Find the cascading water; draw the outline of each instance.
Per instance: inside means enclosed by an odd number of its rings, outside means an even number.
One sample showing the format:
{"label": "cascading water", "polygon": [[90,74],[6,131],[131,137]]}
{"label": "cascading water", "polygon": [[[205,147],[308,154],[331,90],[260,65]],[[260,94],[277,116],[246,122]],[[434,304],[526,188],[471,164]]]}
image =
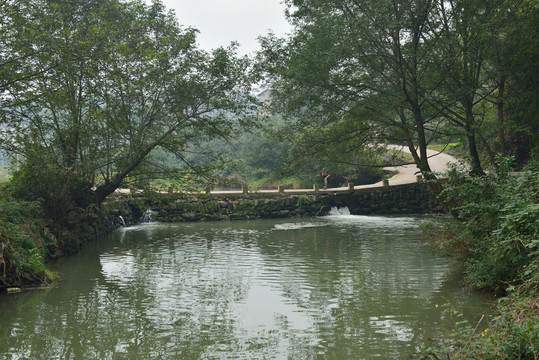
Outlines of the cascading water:
{"label": "cascading water", "polygon": [[155,222],[157,221],[153,218],[153,214],[156,213],[149,208],[144,212],[144,213],[140,219],[139,222],[142,223],[150,223]]}
{"label": "cascading water", "polygon": [[399,229],[408,228],[416,228],[420,220],[414,217],[400,216],[399,217],[393,216],[365,215],[352,215],[347,207],[332,207],[325,217],[329,220],[350,226],[359,226],[364,229],[371,228],[401,228]]}
{"label": "cascading water", "polygon": [[328,214],[330,216],[346,216],[351,215],[350,211],[349,211],[348,207],[339,208],[337,207],[332,207]]}
{"label": "cascading water", "polygon": [[120,215],[118,216],[119,224],[122,227],[126,227],[126,224],[124,218]]}

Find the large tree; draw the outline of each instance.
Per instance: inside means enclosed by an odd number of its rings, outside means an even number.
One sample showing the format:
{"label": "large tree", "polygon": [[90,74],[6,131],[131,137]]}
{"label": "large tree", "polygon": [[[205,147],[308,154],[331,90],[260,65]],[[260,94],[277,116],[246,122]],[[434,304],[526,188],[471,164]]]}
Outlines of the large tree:
{"label": "large tree", "polygon": [[[515,1],[450,0],[403,0],[381,1],[353,0],[326,1],[314,0],[288,0],[288,16],[295,29],[287,40],[268,36],[262,40],[263,50],[260,58],[273,90],[273,108],[293,120],[296,128],[320,146],[307,149],[330,148],[359,151],[367,151],[372,144],[388,142],[401,143],[409,148],[416,164],[426,177],[435,180],[428,163],[427,146],[433,142],[443,143],[457,138],[464,138],[469,150],[470,168],[476,174],[482,174],[481,156],[477,142],[482,136],[486,99],[496,91],[496,85],[486,74],[485,65],[489,60],[494,27],[506,14],[503,10],[510,5],[518,9],[522,3]],[[433,181],[433,188],[438,191],[442,188]],[[333,156],[334,161],[345,161]]]}
{"label": "large tree", "polygon": [[503,9],[505,16],[493,24],[497,31],[492,31],[491,53],[489,57],[489,74],[493,82],[497,85],[492,97],[492,101],[496,106],[499,131],[498,140],[500,145],[499,149],[502,154],[515,156],[518,166],[525,164],[538,149],[539,131],[539,29],[537,25],[539,21],[539,3],[532,0],[508,1],[507,6]]}
{"label": "large tree", "polygon": [[427,0],[376,2],[370,1],[296,1],[287,1],[292,11],[288,14],[296,29],[288,41],[269,37],[263,40],[264,49],[262,56],[274,90],[274,105],[277,111],[290,115],[298,120],[299,127],[312,134],[320,134],[317,143],[322,146],[343,148],[343,143],[350,144],[355,151],[367,151],[374,144],[396,141],[410,149],[415,162],[427,177],[432,177],[427,155],[427,145],[438,136],[439,112],[431,106],[430,96],[437,91],[440,85],[435,75],[439,70],[434,60],[438,55],[432,50],[440,27],[440,20],[433,16],[436,2]]}
{"label": "large tree", "polygon": [[[25,13],[18,16],[20,29],[9,29],[14,32],[23,29],[34,29],[26,40],[32,50],[27,55],[12,58],[17,81],[3,81],[0,146],[23,159],[15,178],[27,194],[45,199],[53,216],[62,216],[57,212],[75,206],[84,208],[92,203],[99,203],[124,183],[129,175],[141,168],[155,149],[165,150],[181,158],[183,150],[204,138],[227,135],[236,120],[245,121],[242,111],[248,101],[247,60],[236,58],[234,47],[216,49],[211,54],[197,49],[195,39],[196,31],[190,28],[184,29],[178,25],[173,13],[167,12],[158,0],[149,5],[142,1],[122,2],[116,0],[94,1],[87,0],[63,1],[48,1],[32,0]],[[10,43],[2,43],[2,55],[11,52]]]}
{"label": "large tree", "polygon": [[[34,56],[45,49],[39,49],[33,46],[33,40],[38,30],[37,26],[28,26],[27,21],[30,21],[30,15],[32,8],[30,1],[26,0],[0,0],[0,28],[2,32],[2,36],[0,36],[0,94],[3,94],[9,88],[47,70],[39,67],[35,62],[27,61]],[[2,106],[7,106],[4,102]]]}

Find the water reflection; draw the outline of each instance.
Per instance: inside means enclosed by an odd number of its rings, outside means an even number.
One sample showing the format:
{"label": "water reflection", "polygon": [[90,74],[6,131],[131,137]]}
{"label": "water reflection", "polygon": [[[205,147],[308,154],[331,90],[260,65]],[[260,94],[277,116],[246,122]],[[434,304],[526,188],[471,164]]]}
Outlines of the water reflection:
{"label": "water reflection", "polygon": [[215,222],[180,224],[154,224],[120,229],[109,239],[88,245],[80,255],[60,260],[57,265],[64,279],[55,289],[0,298],[0,357],[11,359],[155,359],[265,359],[336,359],[405,358],[443,329],[444,321],[439,305],[449,301],[475,316],[484,312],[487,306],[486,301],[462,287],[452,277],[458,278],[449,260],[437,257],[416,238],[415,230],[421,218],[359,217],[338,213],[328,217],[296,222],[284,221]]}

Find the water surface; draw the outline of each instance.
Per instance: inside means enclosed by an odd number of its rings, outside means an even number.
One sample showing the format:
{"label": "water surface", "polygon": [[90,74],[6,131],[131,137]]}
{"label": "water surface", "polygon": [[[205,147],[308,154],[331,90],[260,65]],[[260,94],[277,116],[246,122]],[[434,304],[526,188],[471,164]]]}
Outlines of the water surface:
{"label": "water surface", "polygon": [[453,262],[434,254],[417,236],[417,227],[426,218],[353,216],[337,212],[332,216],[304,220],[273,220],[168,224],[148,224],[120,229],[109,238],[86,245],[78,255],[60,260],[55,266],[63,279],[53,288],[45,291],[29,292],[0,297],[0,359],[340,359],[412,359],[420,347],[431,344],[431,339],[447,331],[452,324],[444,310],[444,304],[450,303],[474,322],[488,310],[489,300],[463,287]]}

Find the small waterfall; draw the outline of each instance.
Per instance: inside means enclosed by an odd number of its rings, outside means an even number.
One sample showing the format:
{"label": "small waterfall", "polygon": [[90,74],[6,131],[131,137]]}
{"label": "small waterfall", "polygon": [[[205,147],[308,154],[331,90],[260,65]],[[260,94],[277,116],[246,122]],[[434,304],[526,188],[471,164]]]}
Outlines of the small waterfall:
{"label": "small waterfall", "polygon": [[344,216],[351,215],[349,210],[348,207],[339,208],[337,207],[332,207],[328,214],[330,216]]}
{"label": "small waterfall", "polygon": [[153,218],[153,214],[156,213],[149,208],[144,212],[144,213],[140,219],[139,222],[142,223],[148,223],[155,222],[157,221]]}
{"label": "small waterfall", "polygon": [[126,227],[126,224],[124,219],[120,214],[118,217],[120,225],[123,227]]}

